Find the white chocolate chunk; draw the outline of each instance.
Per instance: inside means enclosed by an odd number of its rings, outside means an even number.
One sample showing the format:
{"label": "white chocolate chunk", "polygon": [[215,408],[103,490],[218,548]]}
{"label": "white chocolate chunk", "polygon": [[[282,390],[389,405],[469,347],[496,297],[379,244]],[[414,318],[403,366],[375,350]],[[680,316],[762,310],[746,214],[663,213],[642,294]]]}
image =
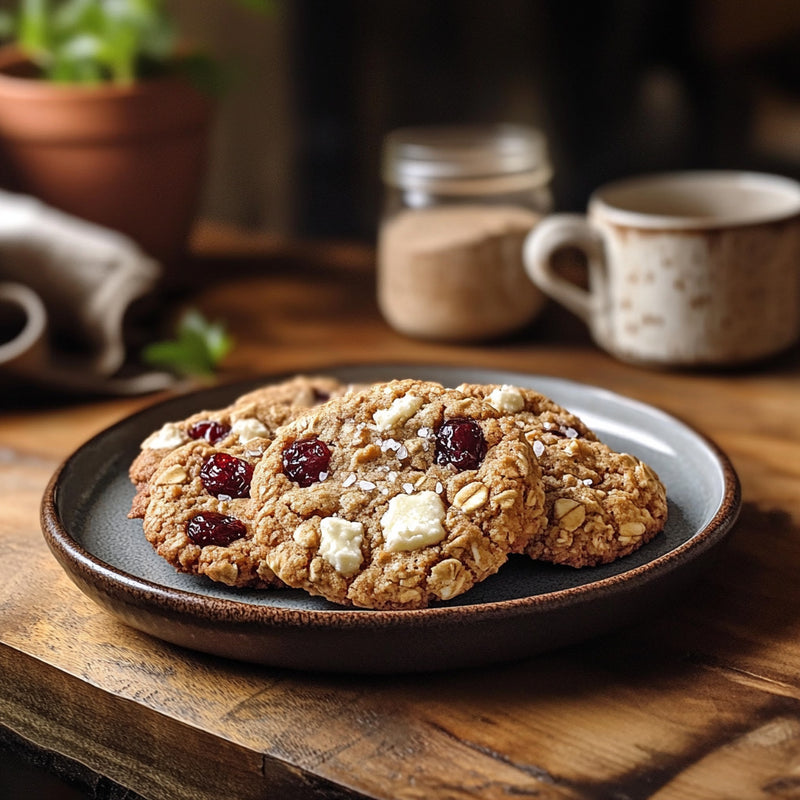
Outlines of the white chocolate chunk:
{"label": "white chocolate chunk", "polygon": [[491,392],[487,399],[488,403],[497,410],[506,413],[515,413],[521,411],[525,405],[524,399],[520,391],[514,387],[509,385],[504,385]]}
{"label": "white chocolate chunk", "polygon": [[424,402],[422,398],[414,395],[405,395],[395,399],[387,409],[379,409],[373,415],[373,419],[379,431],[386,431],[390,430],[394,427],[401,425],[416,413],[420,409]]}
{"label": "white chocolate chunk", "polygon": [[173,422],[167,422],[157,431],[153,433],[144,440],[141,445],[141,449],[172,449],[177,447],[188,441],[188,436],[178,424]]}
{"label": "white chocolate chunk", "polygon": [[399,494],[391,498],[388,509],[381,518],[381,522],[387,550],[397,552],[419,549],[442,541],[446,534],[443,524],[446,513],[444,504],[439,495],[432,491],[424,491],[411,495]]}
{"label": "white chocolate chunk", "polygon": [[339,574],[346,577],[355,573],[363,561],[363,557],[360,549],[363,539],[363,524],[359,522],[352,522],[336,517],[328,517],[322,519],[320,523],[320,537],[319,554],[334,567]]}
{"label": "white chocolate chunk", "polygon": [[240,444],[244,444],[253,439],[260,438],[269,438],[269,431],[263,423],[253,416],[236,420],[232,425],[231,432],[238,436]]}

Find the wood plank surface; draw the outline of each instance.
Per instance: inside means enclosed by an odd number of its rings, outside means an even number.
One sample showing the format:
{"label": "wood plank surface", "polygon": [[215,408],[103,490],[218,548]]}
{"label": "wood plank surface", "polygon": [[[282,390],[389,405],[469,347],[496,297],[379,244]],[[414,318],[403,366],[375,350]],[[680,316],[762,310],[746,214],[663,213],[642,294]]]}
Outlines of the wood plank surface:
{"label": "wood plank surface", "polygon": [[730,456],[742,481],[744,508],[735,532],[706,574],[669,608],[623,631],[519,663],[430,675],[377,677],[297,673],[242,664],[183,650],[129,629],[98,608],[71,583],[47,550],[39,529],[39,501],[48,479],[61,460],[91,435],[158,398],[40,401],[20,408],[6,392],[0,430],[0,724],[40,748],[60,753],[151,800],[360,797],[393,800],[532,797],[579,800],[656,798],[663,800],[800,797],[800,356],[797,349],[759,368],[729,372],[660,372],[622,364],[594,348],[579,323],[552,306],[529,330],[505,342],[470,347],[412,341],[392,332],[381,320],[375,302],[371,250],[350,245],[297,247],[275,239],[205,229],[196,239],[195,279],[214,283],[182,300],[229,322],[238,341],[221,379],[315,369],[342,363],[435,363],[493,367],[560,376],[606,387],[672,412],[716,441]]}

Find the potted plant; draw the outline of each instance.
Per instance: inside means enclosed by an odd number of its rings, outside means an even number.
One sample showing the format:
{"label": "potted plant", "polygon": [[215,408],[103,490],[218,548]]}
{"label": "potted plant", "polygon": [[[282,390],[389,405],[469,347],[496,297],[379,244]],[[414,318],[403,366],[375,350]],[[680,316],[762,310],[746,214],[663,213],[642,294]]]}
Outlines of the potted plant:
{"label": "potted plant", "polygon": [[[168,268],[179,259],[199,203],[213,104],[209,82],[209,62],[181,45],[162,0],[64,0],[54,6],[49,0],[20,0],[16,15],[3,20],[13,41],[0,47],[0,178],[5,188],[32,195],[61,210],[127,234]],[[255,9],[265,0],[239,0]],[[204,87],[197,84],[199,75],[205,76]]]}

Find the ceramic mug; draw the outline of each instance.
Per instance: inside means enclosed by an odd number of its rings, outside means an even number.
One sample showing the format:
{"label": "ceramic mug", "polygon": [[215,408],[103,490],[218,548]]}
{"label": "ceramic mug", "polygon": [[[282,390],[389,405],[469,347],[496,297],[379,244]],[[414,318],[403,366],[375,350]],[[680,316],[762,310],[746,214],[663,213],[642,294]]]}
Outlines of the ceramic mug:
{"label": "ceramic mug", "polygon": [[[587,215],[557,214],[545,218],[526,238],[523,257],[528,274],[538,287],[584,320],[598,345],[623,360],[662,366],[732,365],[753,361],[777,353],[794,343],[800,334],[800,184],[786,177],[738,171],[691,171],[638,176],[605,185],[591,195]],[[588,290],[566,279],[554,269],[553,254],[566,247],[578,247],[587,256]]]}
{"label": "ceramic mug", "polygon": [[39,296],[27,286],[18,283],[0,282],[0,384],[7,375],[25,375],[34,374],[41,370],[47,359],[47,312]]}

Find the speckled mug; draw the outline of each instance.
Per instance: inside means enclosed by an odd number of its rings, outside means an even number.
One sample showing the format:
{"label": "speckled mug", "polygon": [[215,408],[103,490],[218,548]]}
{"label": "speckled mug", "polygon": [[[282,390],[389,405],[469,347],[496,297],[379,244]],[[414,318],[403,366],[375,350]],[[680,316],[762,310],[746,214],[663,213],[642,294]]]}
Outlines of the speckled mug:
{"label": "speckled mug", "polygon": [[[583,319],[599,346],[623,360],[659,366],[733,365],[755,361],[786,349],[800,337],[800,184],[785,177],[737,171],[691,171],[639,176],[607,184],[592,194],[587,215],[554,214],[541,221],[524,242],[524,262],[530,278],[545,292]],[[566,247],[577,247],[587,255],[588,291],[557,273],[552,255]]]}

